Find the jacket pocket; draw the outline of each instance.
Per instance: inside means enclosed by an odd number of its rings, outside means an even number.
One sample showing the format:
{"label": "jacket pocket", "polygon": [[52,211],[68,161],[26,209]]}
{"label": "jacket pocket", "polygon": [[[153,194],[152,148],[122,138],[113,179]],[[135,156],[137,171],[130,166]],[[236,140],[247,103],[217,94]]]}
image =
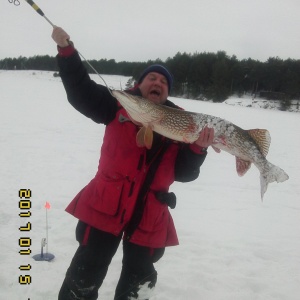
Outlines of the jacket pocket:
{"label": "jacket pocket", "polygon": [[160,231],[166,228],[167,221],[168,217],[168,208],[166,204],[163,204],[157,200],[153,192],[149,192],[147,197],[145,206],[143,216],[140,223],[138,227],[141,230],[145,232],[155,232]]}
{"label": "jacket pocket", "polygon": [[110,180],[102,178],[98,179],[96,184],[94,196],[91,202],[91,206],[96,210],[100,212],[111,216],[115,216],[118,212],[120,204],[124,183],[124,180]]}

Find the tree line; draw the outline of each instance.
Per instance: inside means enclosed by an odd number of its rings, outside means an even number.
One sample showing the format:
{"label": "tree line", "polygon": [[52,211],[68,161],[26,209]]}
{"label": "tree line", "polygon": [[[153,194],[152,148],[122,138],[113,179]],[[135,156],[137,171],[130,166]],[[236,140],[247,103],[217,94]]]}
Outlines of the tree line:
{"label": "tree line", "polygon": [[[142,71],[149,65],[155,63],[159,63],[165,65],[170,71],[174,78],[174,84],[171,93],[172,96],[183,96],[192,99],[210,99],[216,102],[220,102],[226,99],[231,95],[235,94],[241,96],[246,93],[254,96],[258,95],[275,100],[287,102],[293,99],[300,99],[300,60],[291,59],[283,60],[278,57],[271,57],[267,61],[263,62],[249,58],[249,59],[238,60],[236,56],[228,56],[223,50],[216,53],[207,52],[190,54],[178,52],[175,56],[164,61],[158,59],[145,62],[117,62],[113,59],[88,60],[100,74],[121,75],[132,77],[132,81],[137,80]],[[17,69],[57,71],[58,70],[55,57],[46,56],[42,56],[11,58],[6,58],[0,61],[0,69],[12,70]],[[93,70],[86,64],[89,72],[93,73]]]}

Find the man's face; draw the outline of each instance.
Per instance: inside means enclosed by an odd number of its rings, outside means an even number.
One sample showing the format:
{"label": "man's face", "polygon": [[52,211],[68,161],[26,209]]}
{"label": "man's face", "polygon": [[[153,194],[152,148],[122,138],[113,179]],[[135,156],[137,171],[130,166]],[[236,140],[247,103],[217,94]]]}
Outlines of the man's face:
{"label": "man's face", "polygon": [[166,100],[168,96],[168,82],[165,76],[159,73],[153,72],[149,72],[151,73],[148,73],[140,84],[139,87],[141,91],[143,97],[157,104],[163,104]]}

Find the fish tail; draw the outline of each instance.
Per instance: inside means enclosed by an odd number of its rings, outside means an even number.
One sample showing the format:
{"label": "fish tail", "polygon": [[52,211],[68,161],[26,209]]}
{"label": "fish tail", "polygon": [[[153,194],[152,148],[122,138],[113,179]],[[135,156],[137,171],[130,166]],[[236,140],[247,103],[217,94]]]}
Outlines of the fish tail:
{"label": "fish tail", "polygon": [[269,183],[271,183],[275,181],[278,182],[283,182],[289,179],[289,177],[286,172],[277,166],[274,165],[270,163],[268,163],[268,171],[263,173],[262,172],[260,176],[261,190],[261,198],[263,201],[263,197],[267,189]]}

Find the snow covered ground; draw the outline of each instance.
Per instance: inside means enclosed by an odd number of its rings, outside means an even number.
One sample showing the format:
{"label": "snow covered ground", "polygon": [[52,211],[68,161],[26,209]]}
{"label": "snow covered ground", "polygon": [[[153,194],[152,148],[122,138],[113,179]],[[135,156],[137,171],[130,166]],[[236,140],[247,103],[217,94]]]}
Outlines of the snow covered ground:
{"label": "snow covered ground", "polygon": [[[244,95],[240,98],[236,97],[229,97],[226,101],[225,99],[224,103],[235,106],[241,106],[246,107],[259,108],[275,110],[283,110],[280,106],[281,102],[277,100],[268,100],[260,98],[256,98],[252,96],[248,95]],[[293,112],[300,112],[300,100],[291,100],[290,102],[290,106],[285,109],[286,111]]]}
{"label": "snow covered ground", "polygon": [[[289,180],[280,184],[270,184],[262,203],[260,197],[259,171],[253,166],[242,179],[235,173],[235,158],[224,152],[217,154],[211,148],[198,180],[187,184],[175,183],[171,190],[177,194],[177,207],[172,211],[180,241],[180,246],[168,248],[163,258],[156,265],[159,277],[153,300],[188,300],[192,299],[219,300],[300,300],[300,187],[299,182],[300,158],[300,114],[172,98],[174,102],[188,110],[215,115],[226,119],[245,129],[256,128],[268,128],[273,139],[267,159],[284,169],[290,176]],[[74,235],[76,220],[63,210],[74,196],[96,173],[104,126],[95,124],[74,110],[66,100],[65,92],[59,78],[54,78],[52,72],[14,71],[0,71],[0,141],[1,145],[0,168],[1,202],[0,219],[0,233],[2,240],[0,244],[0,300],[57,300],[57,294],[70,261],[77,246]],[[111,300],[121,267],[121,248],[119,248],[100,292],[99,299]],[[46,210],[44,206],[47,200],[52,206],[48,212],[49,234],[48,250],[56,256],[52,262],[35,262],[31,256],[40,252],[40,240],[46,236]],[[20,217],[18,213],[26,211],[19,208],[19,189],[31,190],[31,217]],[[110,86],[117,88],[126,84],[128,77],[104,76]],[[31,223],[31,232],[20,231],[19,226],[26,226],[27,222]],[[19,275],[28,276],[24,281],[32,283],[20,285]],[[19,250],[31,250],[31,255],[20,255]],[[23,271],[18,268],[31,264],[31,270]],[[29,247],[20,247],[19,242],[24,245],[31,240]]]}

